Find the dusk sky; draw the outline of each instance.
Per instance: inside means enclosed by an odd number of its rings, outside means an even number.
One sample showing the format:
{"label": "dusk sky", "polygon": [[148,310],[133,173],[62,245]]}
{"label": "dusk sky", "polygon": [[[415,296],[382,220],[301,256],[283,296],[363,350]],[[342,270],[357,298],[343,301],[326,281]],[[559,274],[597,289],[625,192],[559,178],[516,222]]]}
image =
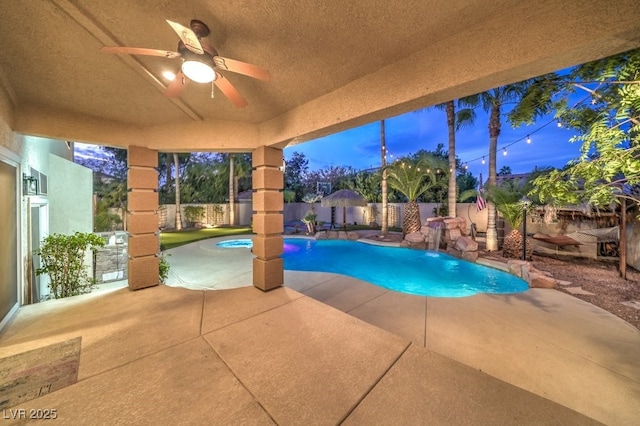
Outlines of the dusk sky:
{"label": "dusk sky", "polygon": [[[551,166],[561,168],[570,160],[580,156],[580,144],[568,142],[574,135],[574,131],[558,127],[552,115],[537,120],[536,124],[512,129],[504,118],[501,135],[498,140],[497,167],[498,171],[504,166],[509,166],[513,173],[523,173],[531,171],[536,167]],[[363,126],[300,144],[285,148],[285,158],[289,159],[295,151],[304,153],[309,162],[309,170],[315,170],[331,166],[350,166],[357,170],[380,166],[380,125],[378,121]],[[448,141],[445,112],[434,107],[393,117],[386,120],[386,132],[387,150],[394,158],[417,152],[419,149],[435,150],[438,143],[444,144],[445,152],[448,148]],[[481,172],[486,179],[488,175],[488,115],[478,107],[475,125],[458,130],[456,137],[456,154],[463,164],[468,162],[468,169],[476,178]],[[76,157],[96,157],[95,148],[90,145],[76,143]],[[507,156],[503,155],[503,147],[507,148]],[[530,135],[531,143],[527,143],[527,135]],[[482,156],[486,157],[486,163],[482,164]]]}
{"label": "dusk sky", "polygon": [[[531,171],[536,167],[554,166],[560,168],[570,160],[580,156],[580,144],[568,142],[574,135],[573,131],[558,127],[552,115],[538,120],[536,124],[513,129],[504,119],[501,134],[498,140],[497,167],[509,166],[514,173],[522,173]],[[285,148],[285,158],[289,159],[294,151],[303,152],[309,161],[309,169],[313,170],[330,166],[351,166],[358,170],[380,166],[380,123],[376,122],[370,124],[297,145]],[[385,120],[387,151],[395,157],[414,153],[421,149],[435,150],[438,143],[444,144],[444,149],[448,151],[448,140],[445,111],[433,108],[412,112]],[[456,137],[456,155],[463,163],[468,162],[468,170],[476,176],[480,173],[488,177],[488,152],[489,148],[488,125],[488,115],[481,109],[476,110],[477,117],[474,126],[458,130]],[[507,156],[503,155],[502,147],[507,147]],[[482,164],[482,156],[486,156],[486,163]],[[527,135],[530,135],[531,143],[527,143]]]}

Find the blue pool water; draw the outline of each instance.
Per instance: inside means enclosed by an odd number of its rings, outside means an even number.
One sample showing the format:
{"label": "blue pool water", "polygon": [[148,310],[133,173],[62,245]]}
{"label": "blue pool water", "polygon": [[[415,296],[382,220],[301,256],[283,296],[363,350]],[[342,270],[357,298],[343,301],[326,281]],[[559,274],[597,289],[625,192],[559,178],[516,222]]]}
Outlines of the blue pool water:
{"label": "blue pool water", "polygon": [[[524,280],[502,271],[462,260],[443,253],[372,245],[350,241],[331,240],[285,239],[283,259],[285,270],[332,272],[350,276],[396,291],[416,295],[438,297],[463,297],[481,293],[504,294],[524,292],[528,289],[528,285]],[[231,241],[224,242],[226,246],[234,246]]]}
{"label": "blue pool water", "polygon": [[229,240],[220,242],[216,244],[216,246],[226,248],[251,248],[254,242],[250,239],[232,239],[234,240]]}

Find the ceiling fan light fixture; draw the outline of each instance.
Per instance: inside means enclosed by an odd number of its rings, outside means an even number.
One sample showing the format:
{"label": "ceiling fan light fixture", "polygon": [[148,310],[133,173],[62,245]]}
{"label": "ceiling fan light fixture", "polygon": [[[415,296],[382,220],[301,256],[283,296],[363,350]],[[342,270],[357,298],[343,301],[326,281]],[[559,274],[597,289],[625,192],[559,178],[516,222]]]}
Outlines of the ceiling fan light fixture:
{"label": "ceiling fan light fixture", "polygon": [[216,74],[213,68],[214,67],[212,59],[202,55],[188,55],[185,59],[181,67],[182,71],[189,79],[199,83],[208,83],[214,81],[216,77]]}

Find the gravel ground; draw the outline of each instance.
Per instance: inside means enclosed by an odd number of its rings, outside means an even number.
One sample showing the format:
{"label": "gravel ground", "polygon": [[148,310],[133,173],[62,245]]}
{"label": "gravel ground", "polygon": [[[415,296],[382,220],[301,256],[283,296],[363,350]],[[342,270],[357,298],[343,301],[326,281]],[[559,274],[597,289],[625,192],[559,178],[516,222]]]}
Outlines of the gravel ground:
{"label": "gravel ground", "polygon": [[574,296],[593,304],[621,318],[640,329],[640,310],[622,304],[622,302],[636,301],[640,303],[640,273],[632,268],[627,267],[627,280],[622,279],[618,272],[618,262],[600,261],[592,259],[576,258],[562,258],[533,255],[533,266],[537,269],[550,272],[555,279],[571,282],[568,286],[557,286],[558,290],[566,292],[566,287],[579,287],[594,294],[593,296],[585,295],[578,295]]}

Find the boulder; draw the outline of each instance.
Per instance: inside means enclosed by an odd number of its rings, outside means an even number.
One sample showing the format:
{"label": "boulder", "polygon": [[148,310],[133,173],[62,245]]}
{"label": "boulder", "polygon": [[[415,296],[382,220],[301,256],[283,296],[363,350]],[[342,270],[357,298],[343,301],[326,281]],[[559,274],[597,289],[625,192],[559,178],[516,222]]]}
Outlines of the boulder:
{"label": "boulder", "polygon": [[543,288],[552,289],[556,287],[557,281],[555,278],[546,275],[533,272],[529,272],[529,286],[533,288]]}
{"label": "boulder", "polygon": [[338,231],[328,231],[327,234],[327,239],[338,239]]}
{"label": "boulder", "polygon": [[426,236],[428,236],[431,232],[431,228],[428,226],[423,225],[421,228],[420,233]]}
{"label": "boulder", "polygon": [[408,248],[410,247],[410,243],[408,241],[405,240],[401,241],[401,242],[399,246],[404,248]]}
{"label": "boulder", "polygon": [[456,239],[454,247],[458,250],[462,252],[472,252],[478,250],[478,243],[472,239],[464,236],[460,236],[460,237]]}
{"label": "boulder", "polygon": [[479,255],[477,251],[469,251],[465,252],[461,252],[460,258],[467,261],[474,262],[478,259]]}
{"label": "boulder", "polygon": [[315,239],[318,240],[324,240],[328,239],[328,234],[325,232],[317,232],[315,235]]}
{"label": "boulder", "polygon": [[454,229],[458,229],[459,227],[459,223],[458,219],[454,218],[447,218],[443,220],[443,221],[447,230]]}
{"label": "boulder", "polygon": [[527,261],[517,260],[512,259],[507,261],[507,265],[509,268],[509,272],[514,275],[521,278],[523,277],[523,268],[527,265],[529,265]]}
{"label": "boulder", "polygon": [[350,240],[357,240],[359,237],[358,233],[354,231],[348,231],[347,234],[347,239]]}
{"label": "boulder", "polygon": [[423,241],[424,242],[409,242],[409,246],[411,249],[422,250],[426,250],[427,248],[427,243]]}
{"label": "boulder", "polygon": [[346,240],[347,239],[347,235],[346,231],[338,231],[338,239],[342,240]]}
{"label": "boulder", "polygon": [[446,240],[451,241],[455,241],[462,236],[461,231],[457,228],[453,228],[455,229],[447,229],[444,234],[445,241]]}
{"label": "boulder", "polygon": [[409,242],[412,243],[424,242],[425,238],[425,236],[420,232],[414,232],[405,235],[404,239]]}

